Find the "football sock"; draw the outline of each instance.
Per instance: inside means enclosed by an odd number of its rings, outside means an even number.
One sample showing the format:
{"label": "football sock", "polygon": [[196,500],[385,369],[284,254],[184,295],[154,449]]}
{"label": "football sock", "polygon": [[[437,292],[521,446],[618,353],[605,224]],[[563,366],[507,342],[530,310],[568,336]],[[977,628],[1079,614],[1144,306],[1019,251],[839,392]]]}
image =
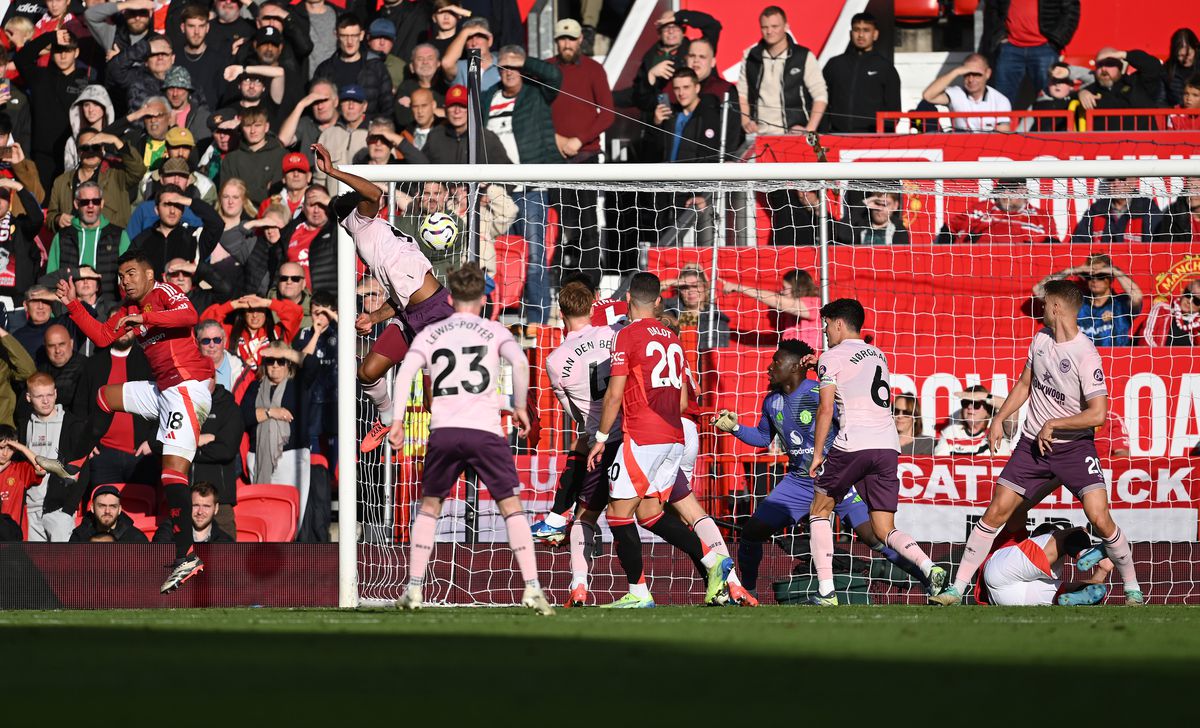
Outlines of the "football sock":
{"label": "football sock", "polygon": [[1121,576],[1125,590],[1141,590],[1137,579],[1135,566],[1132,558],[1130,546],[1122,530],[1118,526],[1115,533],[1103,541],[1106,553],[1118,570]]}
{"label": "football sock", "polygon": [[684,553],[690,558],[702,580],[707,579],[707,569],[703,563],[703,554],[702,543],[696,534],[692,531],[679,519],[672,515],[668,515],[664,512],[657,517],[641,524],[645,528]]}
{"label": "football sock", "polygon": [[546,515],[544,522],[549,526],[556,528],[562,528],[568,523],[568,519],[559,513],[552,511]]}
{"label": "football sock", "polygon": [[640,583],[645,590],[641,543],[633,518],[615,518],[609,517],[608,522],[615,541],[615,551],[629,583],[631,593],[637,594],[634,587]]}
{"label": "football sock", "polygon": [[[566,464],[560,476],[553,504],[550,510],[551,514],[559,515],[564,518],[564,523],[568,520],[578,499],[582,484],[587,473],[585,457],[575,452],[570,452],[567,456]],[[546,520],[550,521],[549,515]]]}
{"label": "football sock", "polygon": [[933,562],[910,535],[898,529],[892,529],[885,539],[885,543],[888,548],[896,552],[897,556],[917,566],[922,575],[928,576],[934,564]]}
{"label": "football sock", "polygon": [[437,520],[437,516],[419,509],[412,528],[410,539],[410,566],[408,582],[409,586],[420,587],[424,585],[426,569],[432,552]]}
{"label": "football sock", "polygon": [[540,587],[537,570],[534,547],[530,527],[525,512],[521,510],[510,514],[505,517],[505,522],[508,535],[508,540],[526,587]]}
{"label": "football sock", "polygon": [[578,586],[588,587],[588,577],[590,569],[589,549],[587,547],[591,544],[596,532],[596,525],[586,521],[576,521],[570,532],[570,559],[572,574],[570,588],[573,589]]}
{"label": "football sock", "polygon": [[1000,529],[991,527],[981,520],[976,523],[969,535],[953,585],[960,595],[966,594],[969,584],[979,567],[988,555]]}
{"label": "football sock", "polygon": [[[694,523],[692,527],[701,541],[706,550],[706,558],[705,565],[709,567],[731,556],[718,526],[712,517],[706,515]],[[728,576],[728,582],[741,585],[736,570],[731,570]]]}
{"label": "football sock", "polygon": [[386,426],[391,426],[393,418],[393,404],[392,395],[385,376],[381,376],[378,380],[370,384],[364,384],[363,389],[367,396],[375,404],[380,422]]}
{"label": "football sock", "polygon": [[178,560],[189,554],[193,547],[193,534],[191,516],[191,500],[187,476],[179,471],[163,468],[162,478],[171,526],[173,540],[176,548],[175,557]]}
{"label": "football sock", "polygon": [[818,579],[818,594],[827,596],[833,593],[834,589],[832,560],[833,556],[833,538],[832,523],[828,517],[810,516],[810,548]]}
{"label": "football sock", "polygon": [[878,543],[870,548],[879,553],[890,562],[907,573],[915,579],[928,587],[928,577],[917,565],[902,556],[893,549],[882,543]]}
{"label": "football sock", "polygon": [[754,590],[756,586],[759,569],[763,555],[763,543],[758,541],[752,541],[743,537],[739,542],[738,555],[738,568],[741,574],[743,584],[747,589]]}

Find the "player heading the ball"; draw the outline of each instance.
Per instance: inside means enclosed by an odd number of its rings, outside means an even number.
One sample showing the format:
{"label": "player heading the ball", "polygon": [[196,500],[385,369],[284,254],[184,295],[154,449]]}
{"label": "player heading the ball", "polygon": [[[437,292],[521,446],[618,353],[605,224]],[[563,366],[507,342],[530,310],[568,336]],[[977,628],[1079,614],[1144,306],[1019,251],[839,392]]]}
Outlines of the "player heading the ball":
{"label": "player heading the ball", "polygon": [[[518,495],[519,482],[512,454],[501,425],[500,410],[503,403],[498,390],[501,357],[512,365],[513,411],[521,436],[528,434],[530,423],[526,408],[530,367],[519,345],[501,324],[480,317],[484,304],[485,278],[482,269],[470,262],[448,275],[454,311],[450,317],[427,327],[414,338],[395,378],[395,400],[406,401],[418,369],[426,369],[431,382],[431,424],[421,483],[422,499],[411,532],[410,568],[408,586],[396,605],[404,610],[421,608],[426,569],[432,552],[437,521],[444,501],[465,469],[471,468],[489,491],[505,521],[509,542],[525,584],[521,604],[545,615],[554,614],[540,587],[529,523]],[[403,447],[404,423],[398,418],[391,424],[389,440],[398,451]]]}
{"label": "player heading the ball", "polygon": [[820,310],[829,347],[818,359],[819,399],[814,442],[824,443],[830,434],[837,406],[839,427],[827,460],[823,451],[815,450],[808,470],[815,483],[810,519],[811,549],[818,577],[818,594],[810,598],[818,606],[837,606],[832,570],[833,536],[831,517],[837,503],[843,500],[857,482],[876,535],[883,535],[883,543],[917,566],[928,580],[928,593],[935,595],[942,591],[948,574],[931,560],[910,535],[894,526],[900,487],[898,475],[899,442],[891,409],[892,395],[887,355],[861,338],[866,313],[860,301],[844,298],[827,303]]}
{"label": "player heading the ball", "polygon": [[1082,292],[1070,281],[1058,280],[1045,283],[1043,327],[1034,336],[1020,377],[992,422],[987,438],[994,452],[1004,440],[1003,422],[1030,401],[1021,438],[998,479],[987,509],[970,533],[953,585],[929,601],[944,606],[958,604],[997,536],[1025,499],[1038,500],[1046,481],[1057,478],[1081,502],[1086,516],[1103,540],[1103,548],[1122,576],[1128,606],[1144,604],[1128,540],[1110,516],[1104,472],[1094,443],[1094,429],[1105,423],[1108,407],[1106,379],[1099,354],[1090,338],[1080,330],[1076,319],[1083,302]]}

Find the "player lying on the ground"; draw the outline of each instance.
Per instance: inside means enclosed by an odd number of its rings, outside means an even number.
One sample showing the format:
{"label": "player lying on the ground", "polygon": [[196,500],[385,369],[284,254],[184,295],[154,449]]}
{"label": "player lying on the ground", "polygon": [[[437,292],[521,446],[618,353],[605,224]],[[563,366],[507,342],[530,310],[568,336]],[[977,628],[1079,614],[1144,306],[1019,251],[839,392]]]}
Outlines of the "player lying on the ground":
{"label": "player lying on the ground", "polygon": [[[404,609],[420,609],[426,570],[433,548],[436,526],[444,501],[465,469],[470,468],[489,491],[505,521],[509,542],[525,585],[520,604],[543,614],[553,614],[539,583],[530,527],[518,495],[519,483],[514,461],[500,421],[501,398],[497,391],[501,357],[512,365],[513,411],[521,436],[528,434],[530,423],[526,408],[529,377],[528,362],[518,343],[501,324],[479,317],[484,305],[485,276],[477,264],[469,263],[448,276],[454,312],[449,318],[426,328],[414,338],[395,378],[395,399],[406,402],[417,370],[425,369],[431,380],[431,423],[421,482],[422,499],[412,527],[408,586],[396,605]],[[404,446],[404,420],[394,420],[388,438],[398,451]]]}
{"label": "player lying on the ground", "polygon": [[1092,341],[1078,328],[1077,315],[1082,303],[1082,293],[1071,281],[1057,280],[1045,284],[1043,328],[1034,335],[1021,376],[990,426],[988,440],[994,452],[1004,438],[1003,422],[1030,401],[1021,439],[997,480],[989,506],[970,533],[953,585],[930,600],[934,605],[957,605],[1000,531],[1026,499],[1034,500],[1048,479],[1058,478],[1081,503],[1087,519],[1102,537],[1104,549],[1122,577],[1128,606],[1144,604],[1128,540],[1111,517],[1102,467],[1094,444],[1094,430],[1105,422],[1108,405],[1106,381],[1100,357]]}
{"label": "player lying on the ground", "polygon": [[[610,491],[606,517],[614,536],[617,555],[629,581],[630,592],[609,606],[620,608],[654,607],[654,601],[646,584],[640,540],[634,520],[648,528],[662,518],[664,504],[675,485],[684,450],[684,433],[680,414],[687,406],[687,393],[683,383],[686,368],[683,350],[676,334],[656,320],[656,308],[660,302],[660,284],[656,275],[640,272],[632,277],[627,295],[631,323],[618,332],[612,346],[610,378],[604,398],[601,417],[588,458],[589,471],[600,466],[611,431],[620,415],[624,434],[608,474]],[[711,532],[698,534],[707,549],[702,559],[709,572],[706,602],[716,600],[726,589],[726,582],[733,574],[733,561],[715,524],[704,518],[694,526],[699,529],[711,524]]]}
{"label": "player lying on the ground", "polygon": [[58,282],[56,294],[79,329],[99,347],[107,347],[132,329],[149,362],[156,381],[136,381],[102,387],[97,394],[100,408],[107,412],[125,412],[159,422],[157,438],[162,444],[162,477],[177,555],[161,592],[173,591],[205,567],[193,548],[189,479],[190,466],[196,454],[200,429],[210,412],[214,370],[211,360],[202,354],[191,331],[199,316],[185,294],[171,284],[156,282],[153,265],[144,252],[132,249],[118,260],[118,279],[125,300],[105,323],[98,322],[78,301],[72,276]]}
{"label": "player lying on the ground", "polygon": [[[983,582],[976,590],[978,601],[1002,606],[1081,606],[1099,604],[1108,592],[1105,582],[1114,564],[1093,546],[1085,530],[1078,527],[1064,528],[1058,524],[1046,523],[1035,529],[1032,537],[1002,546],[989,556],[982,568]],[[1063,583],[1060,570],[1068,557],[1075,560],[1079,571],[1093,570],[1092,576],[1083,581]]]}
{"label": "player lying on the ground", "polygon": [[355,325],[361,335],[367,333],[374,324],[387,320],[388,324],[372,346],[359,367],[357,374],[365,392],[375,405],[379,418],[360,444],[361,452],[369,452],[380,445],[392,424],[394,402],[383,375],[403,358],[413,338],[426,327],[449,316],[453,312],[443,287],[432,274],[432,266],[422,253],[417,242],[378,217],[382,192],[374,183],[336,168],[331,161],[329,153],[320,143],[311,146],[319,169],[330,177],[348,185],[354,191],[335,199],[333,209],[341,224],[353,237],[357,252],[384,290],[388,301],[375,311],[359,315]]}
{"label": "player lying on the ground", "polygon": [[836,407],[839,426],[827,460],[824,451],[814,451],[808,472],[815,482],[810,520],[811,550],[818,577],[818,593],[810,601],[819,606],[837,606],[832,570],[833,546],[832,517],[836,504],[842,501],[856,484],[862,484],[858,492],[865,501],[874,533],[884,534],[883,543],[917,565],[928,580],[928,591],[936,596],[943,589],[947,573],[935,564],[910,535],[894,526],[900,486],[898,475],[899,440],[891,410],[892,393],[887,358],[880,350],[864,342],[860,333],[865,322],[865,310],[858,300],[842,298],[825,305],[821,312],[829,348],[818,360],[819,396],[814,442],[826,443],[832,430]]}
{"label": "player lying on the ground", "polygon": [[[785,340],[780,343],[767,369],[770,391],[762,401],[762,415],[756,428],[740,427],[734,413],[722,408],[713,422],[717,429],[731,433],[741,441],[754,447],[767,448],[775,437],[780,437],[788,451],[788,471],[766,498],[761,501],[742,529],[738,552],[738,564],[745,587],[754,593],[763,552],[763,544],[783,528],[808,522],[814,491],[807,467],[815,449],[814,413],[818,407],[818,383],[806,377],[814,365],[815,353],[808,344],[797,340]],[[839,518],[848,519],[859,539],[928,587],[928,580],[919,568],[879,541],[872,527],[866,506],[852,487],[845,497],[836,503],[833,511]],[[827,453],[836,432],[835,424],[822,450]]]}

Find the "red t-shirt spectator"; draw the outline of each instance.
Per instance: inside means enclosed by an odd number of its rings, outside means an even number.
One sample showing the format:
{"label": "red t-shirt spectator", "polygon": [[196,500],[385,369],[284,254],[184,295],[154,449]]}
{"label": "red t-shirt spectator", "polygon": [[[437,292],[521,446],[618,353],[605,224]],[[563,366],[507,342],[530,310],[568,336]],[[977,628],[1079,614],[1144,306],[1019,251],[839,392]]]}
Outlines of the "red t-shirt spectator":
{"label": "red t-shirt spectator", "polygon": [[1041,33],[1039,27],[1038,0],[1011,0],[1006,21],[1006,26],[1008,42],[1017,47],[1031,47],[1046,44],[1047,40]]}
{"label": "red t-shirt spectator", "polygon": [[965,213],[956,213],[948,216],[947,227],[955,243],[970,242],[972,238],[977,244],[1001,244],[1058,242],[1054,237],[1054,224],[1050,215],[1027,204],[1020,210],[1012,213],[989,201]]}
{"label": "red t-shirt spectator", "polygon": [[42,477],[37,475],[32,464],[25,461],[12,461],[0,471],[0,512],[9,515],[15,522],[21,526],[24,538],[28,538],[25,502],[27,489],[41,482]]}

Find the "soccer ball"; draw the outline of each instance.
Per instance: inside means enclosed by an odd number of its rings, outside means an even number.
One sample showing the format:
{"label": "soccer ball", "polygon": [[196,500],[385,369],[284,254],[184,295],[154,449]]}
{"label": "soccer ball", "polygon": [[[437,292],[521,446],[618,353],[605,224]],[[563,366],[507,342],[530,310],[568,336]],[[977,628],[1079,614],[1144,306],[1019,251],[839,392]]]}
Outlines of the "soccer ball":
{"label": "soccer ball", "polygon": [[458,234],[458,226],[453,217],[444,213],[432,213],[425,218],[421,224],[419,233],[423,242],[431,248],[437,250],[443,249],[454,243]]}

